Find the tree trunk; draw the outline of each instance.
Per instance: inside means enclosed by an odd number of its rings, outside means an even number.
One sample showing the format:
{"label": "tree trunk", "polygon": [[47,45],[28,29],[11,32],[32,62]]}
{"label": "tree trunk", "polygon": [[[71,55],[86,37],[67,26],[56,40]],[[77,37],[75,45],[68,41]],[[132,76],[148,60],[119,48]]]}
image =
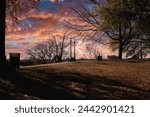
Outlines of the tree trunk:
{"label": "tree trunk", "polygon": [[76,43],[74,39],[74,58],[76,61]]}
{"label": "tree trunk", "polygon": [[62,61],[63,57],[64,46],[65,38],[64,36],[63,38],[61,46],[61,50],[60,57],[61,60],[59,61]]}
{"label": "tree trunk", "polygon": [[122,49],[123,51],[122,39],[120,39],[119,42],[119,49],[118,58],[121,59],[122,59]]}
{"label": "tree trunk", "polygon": [[0,0],[0,11],[1,15],[0,22],[0,64],[3,65],[6,63],[5,47],[5,19],[6,13],[5,15],[6,4],[6,0]]}
{"label": "tree trunk", "polygon": [[70,61],[72,58],[72,40],[70,38]]}
{"label": "tree trunk", "polygon": [[122,59],[122,55],[123,45],[123,41],[122,43],[123,39],[122,41],[123,38],[122,33],[121,29],[122,31],[122,24],[120,22],[119,27],[119,51],[118,55],[119,53],[118,58],[121,59]]}

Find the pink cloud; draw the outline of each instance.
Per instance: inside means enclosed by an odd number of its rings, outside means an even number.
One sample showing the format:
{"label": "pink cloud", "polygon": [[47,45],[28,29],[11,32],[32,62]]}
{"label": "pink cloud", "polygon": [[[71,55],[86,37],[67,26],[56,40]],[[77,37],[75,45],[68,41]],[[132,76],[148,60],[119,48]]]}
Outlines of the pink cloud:
{"label": "pink cloud", "polygon": [[[74,17],[77,16],[69,9],[67,8],[71,6],[64,6],[59,8],[57,13],[52,13],[45,11],[37,13],[35,10],[31,10],[23,14],[18,20],[17,24],[15,25],[12,24],[12,22],[7,21],[6,38],[6,47],[7,59],[10,52],[20,52],[21,54],[21,58],[26,58],[26,51],[27,49],[32,47],[36,44],[48,40],[50,35],[61,35],[65,32],[63,24],[64,24],[64,21],[68,21],[84,25],[86,23],[81,22],[78,18]],[[80,58],[84,57],[85,51],[85,45],[80,44],[77,46],[77,50],[78,54],[77,57]],[[110,52],[108,48],[103,47],[102,51],[105,51],[102,53],[106,53],[109,54]],[[18,46],[14,46],[10,45],[15,42]],[[52,2],[55,2],[57,0],[52,0]]]}

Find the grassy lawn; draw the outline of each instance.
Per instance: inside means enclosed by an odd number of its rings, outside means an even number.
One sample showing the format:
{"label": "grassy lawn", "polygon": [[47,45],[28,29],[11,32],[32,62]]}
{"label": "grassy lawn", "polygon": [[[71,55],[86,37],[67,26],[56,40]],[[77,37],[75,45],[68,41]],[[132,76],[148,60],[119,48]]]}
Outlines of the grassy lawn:
{"label": "grassy lawn", "polygon": [[0,95],[1,99],[150,99],[150,60],[141,60],[143,61],[135,60],[121,60],[111,61],[105,60],[103,61],[84,61],[78,62],[80,61],[69,63],[51,64],[42,66],[34,67],[21,68],[21,69],[11,73],[0,76]]}

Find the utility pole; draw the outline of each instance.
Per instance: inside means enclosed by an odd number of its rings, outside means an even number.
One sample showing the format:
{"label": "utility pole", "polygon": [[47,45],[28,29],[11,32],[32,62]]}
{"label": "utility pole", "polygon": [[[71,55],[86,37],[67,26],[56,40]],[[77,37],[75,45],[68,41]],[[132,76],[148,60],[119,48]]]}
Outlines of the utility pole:
{"label": "utility pole", "polygon": [[72,40],[70,38],[70,60],[72,60]]}
{"label": "utility pole", "polygon": [[74,38],[74,60],[76,60],[76,43]]}

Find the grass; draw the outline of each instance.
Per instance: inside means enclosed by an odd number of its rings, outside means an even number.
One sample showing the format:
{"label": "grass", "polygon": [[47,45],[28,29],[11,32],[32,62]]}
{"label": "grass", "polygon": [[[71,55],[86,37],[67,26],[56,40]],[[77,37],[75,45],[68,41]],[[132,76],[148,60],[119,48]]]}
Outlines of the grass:
{"label": "grass", "polygon": [[[2,87],[0,91],[4,96],[2,98],[13,99],[150,99],[150,60],[116,60],[112,61],[106,60],[101,61],[80,61],[69,63],[53,64],[35,67],[31,67],[23,68],[17,71],[10,76],[10,73],[8,76],[4,75],[3,77],[6,77],[4,82],[4,78],[1,78]],[[12,77],[13,76],[16,78],[12,79]],[[9,87],[8,89],[7,84]]]}

